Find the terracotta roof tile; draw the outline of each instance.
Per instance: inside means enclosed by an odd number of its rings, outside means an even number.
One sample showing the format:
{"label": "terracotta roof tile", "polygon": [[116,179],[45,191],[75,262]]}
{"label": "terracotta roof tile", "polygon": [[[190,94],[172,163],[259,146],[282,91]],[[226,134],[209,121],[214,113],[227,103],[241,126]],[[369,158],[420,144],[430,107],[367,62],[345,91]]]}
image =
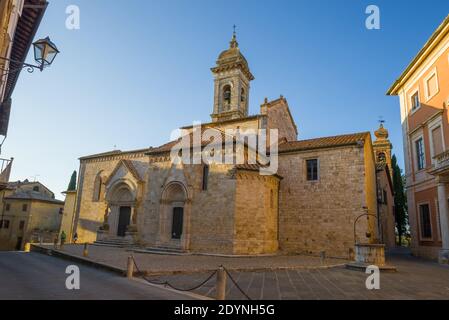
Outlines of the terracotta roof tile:
{"label": "terracotta roof tile", "polygon": [[369,132],[363,132],[359,133],[341,135],[319,138],[286,142],[279,145],[279,153],[297,151],[316,149],[325,148],[329,148],[342,146],[355,145],[366,139],[370,134]]}
{"label": "terracotta roof tile", "polygon": [[[265,167],[260,164],[251,164],[245,163],[247,164],[241,164],[235,165],[235,169],[238,170],[249,171],[260,172],[260,169]],[[276,173],[272,175],[279,178],[279,179],[283,179],[283,177]]]}
{"label": "terracotta roof tile", "polygon": [[[172,148],[178,144],[182,141],[180,137],[179,139],[172,141],[155,148],[153,148],[146,153],[148,155],[158,154],[163,153],[170,152]],[[202,132],[201,133],[201,137],[204,138],[203,133],[206,130],[211,130],[215,131],[219,134],[221,134],[222,142],[223,143],[225,142],[226,134],[222,131],[218,129],[205,127],[201,127]],[[213,142],[213,138],[209,139],[202,139],[201,143],[201,147],[204,147],[208,145],[212,142]],[[193,140],[193,132],[189,132],[190,138],[190,146],[192,146]]]}

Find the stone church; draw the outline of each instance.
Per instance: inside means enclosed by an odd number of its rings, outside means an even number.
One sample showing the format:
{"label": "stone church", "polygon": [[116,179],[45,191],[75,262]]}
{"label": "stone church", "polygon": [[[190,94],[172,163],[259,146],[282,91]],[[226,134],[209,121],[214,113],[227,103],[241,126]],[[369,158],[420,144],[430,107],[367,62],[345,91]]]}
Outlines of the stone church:
{"label": "stone church", "polygon": [[[265,100],[258,115],[249,115],[250,82],[254,79],[247,61],[241,52],[234,33],[229,48],[219,55],[216,66],[211,69],[214,79],[214,100],[210,123],[202,124],[202,128],[212,129],[222,133],[227,129],[278,129],[278,172],[271,175],[260,175],[260,164],[224,164],[220,163],[176,164],[171,161],[170,151],[178,141],[172,141],[161,146],[131,151],[112,151],[80,158],[80,172],[72,227],[66,233],[73,236],[77,232],[79,242],[99,242],[105,244],[134,244],[148,249],[231,255],[247,255],[285,253],[305,253],[316,254],[324,250],[328,256],[347,257],[356,242],[381,242],[394,246],[394,222],[390,166],[391,146],[388,140],[388,132],[381,126],[376,133],[377,140],[373,144],[370,132],[366,132],[298,141],[298,130],[286,99],[282,97],[272,101]],[[258,152],[244,145],[246,154]],[[181,128],[192,134],[193,126]]]}

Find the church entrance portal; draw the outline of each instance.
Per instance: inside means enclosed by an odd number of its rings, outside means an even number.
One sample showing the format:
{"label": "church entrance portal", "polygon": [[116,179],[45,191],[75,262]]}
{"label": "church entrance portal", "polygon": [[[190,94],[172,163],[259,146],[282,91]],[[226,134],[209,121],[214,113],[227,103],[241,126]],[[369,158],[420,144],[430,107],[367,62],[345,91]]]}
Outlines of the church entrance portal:
{"label": "church entrance portal", "polygon": [[173,210],[172,230],[172,239],[181,239],[182,232],[183,228],[183,222],[184,208],[180,207],[174,207]]}
{"label": "church entrance portal", "polygon": [[117,236],[123,237],[126,235],[127,227],[128,227],[130,223],[131,213],[131,207],[120,207],[119,216],[118,226],[117,231]]}

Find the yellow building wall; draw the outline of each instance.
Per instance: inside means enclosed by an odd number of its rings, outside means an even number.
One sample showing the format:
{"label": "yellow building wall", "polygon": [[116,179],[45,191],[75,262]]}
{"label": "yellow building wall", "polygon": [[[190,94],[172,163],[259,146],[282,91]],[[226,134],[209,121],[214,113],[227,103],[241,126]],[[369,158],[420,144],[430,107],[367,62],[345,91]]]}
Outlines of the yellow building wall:
{"label": "yellow building wall", "polygon": [[67,237],[65,241],[69,243],[73,242],[73,235],[74,219],[76,199],[76,191],[67,191],[65,201],[61,222],[61,226],[59,232],[60,235],[64,231]]}
{"label": "yellow building wall", "polygon": [[[377,208],[377,182],[375,161],[374,157],[374,153],[370,136],[368,136],[365,141],[364,148],[364,160],[365,164],[364,168],[365,178],[365,189],[366,201],[367,213],[371,215],[368,216],[368,231],[372,237],[368,238],[370,243],[374,243],[379,241],[380,237],[378,230],[377,215],[378,215]],[[363,218],[359,219],[362,220]]]}
{"label": "yellow building wall", "polygon": [[[26,200],[14,200],[6,202],[10,204],[10,210],[3,212],[3,219],[11,221],[10,222],[8,230],[4,228],[0,229],[0,250],[14,250],[16,246],[18,238],[22,238],[22,247],[25,242],[29,242],[33,240],[33,234],[44,232],[45,233],[56,233],[59,231],[61,220],[60,210],[63,206],[63,204]],[[19,226],[21,221],[25,222],[23,230],[20,230]],[[22,210],[24,204],[27,204],[27,211]]]}

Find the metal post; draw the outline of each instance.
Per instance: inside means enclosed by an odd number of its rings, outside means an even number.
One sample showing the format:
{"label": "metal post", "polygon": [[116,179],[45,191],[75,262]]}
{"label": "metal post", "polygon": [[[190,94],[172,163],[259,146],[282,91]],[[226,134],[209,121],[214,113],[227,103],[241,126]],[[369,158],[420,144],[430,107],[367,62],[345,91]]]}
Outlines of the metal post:
{"label": "metal post", "polygon": [[84,246],[83,252],[83,256],[86,257],[88,256],[88,243],[85,243]]}
{"label": "metal post", "polygon": [[128,257],[127,266],[127,277],[128,279],[132,279],[133,277],[133,272],[134,264],[133,257],[131,256]]}
{"label": "metal post", "polygon": [[216,299],[219,300],[225,300],[226,298],[226,284],[227,276],[225,271],[223,267],[220,267],[217,272],[216,289],[217,294]]}

